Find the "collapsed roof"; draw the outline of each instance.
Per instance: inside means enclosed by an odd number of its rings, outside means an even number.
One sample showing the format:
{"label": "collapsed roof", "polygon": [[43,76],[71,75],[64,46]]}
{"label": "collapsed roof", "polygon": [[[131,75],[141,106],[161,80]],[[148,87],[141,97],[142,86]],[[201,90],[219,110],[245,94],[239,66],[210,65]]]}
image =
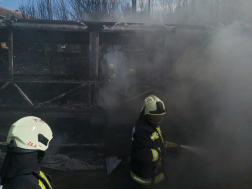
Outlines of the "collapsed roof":
{"label": "collapsed roof", "polygon": [[140,23],[110,22],[75,21],[46,20],[34,19],[17,19],[15,20],[5,19],[0,22],[0,41],[7,41],[7,34],[9,29],[14,30],[14,41],[21,41],[46,42],[65,43],[74,44],[89,44],[89,32],[95,32],[99,33],[99,42],[100,44],[104,43],[117,45],[118,44],[125,44],[129,43],[128,37],[136,36],[141,37],[151,34],[152,35],[160,37],[179,31],[189,31],[196,34],[199,33],[204,33],[209,30],[207,27],[201,26],[177,25],[159,24]]}
{"label": "collapsed roof", "polygon": [[3,28],[7,27],[11,27],[14,29],[28,29],[53,30],[61,30],[65,31],[70,30],[78,31],[89,30],[93,30],[105,32],[110,31],[108,32],[115,31],[169,31],[173,31],[177,28],[185,28],[192,29],[207,30],[207,27],[201,26],[186,26],[166,24],[160,24],[138,23],[115,22],[104,22],[82,21],[69,21],[51,20],[29,19],[17,19],[19,20],[14,20],[4,21],[4,20],[0,23],[0,27]]}

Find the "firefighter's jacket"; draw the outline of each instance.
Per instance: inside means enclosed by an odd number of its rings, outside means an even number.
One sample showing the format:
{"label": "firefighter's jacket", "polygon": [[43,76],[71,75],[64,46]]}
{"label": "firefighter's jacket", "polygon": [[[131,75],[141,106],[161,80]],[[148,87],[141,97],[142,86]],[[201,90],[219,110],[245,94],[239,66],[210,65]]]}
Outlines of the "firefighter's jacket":
{"label": "firefighter's jacket", "polygon": [[3,185],[3,189],[52,189],[52,187],[49,180],[48,179],[42,171],[41,170],[39,174],[32,173],[34,174],[24,175],[20,175],[5,181],[6,181]]}
{"label": "firefighter's jacket", "polygon": [[3,185],[3,189],[52,189],[52,185],[51,185],[49,177],[48,177],[42,172],[40,168],[40,164],[42,160],[43,159],[38,156],[39,152],[37,151],[26,153],[11,152],[7,150],[7,154],[4,159],[3,165],[2,165],[0,174],[1,180],[1,185]]}
{"label": "firefighter's jacket", "polygon": [[161,160],[160,153],[160,148],[163,144],[163,138],[161,132],[160,127],[156,125],[152,125],[144,116],[140,116],[132,130],[132,136],[131,159],[131,167],[130,174],[133,180],[141,184],[146,185],[156,184],[165,179],[164,163],[162,163],[162,167],[159,169],[157,169],[157,162]]}

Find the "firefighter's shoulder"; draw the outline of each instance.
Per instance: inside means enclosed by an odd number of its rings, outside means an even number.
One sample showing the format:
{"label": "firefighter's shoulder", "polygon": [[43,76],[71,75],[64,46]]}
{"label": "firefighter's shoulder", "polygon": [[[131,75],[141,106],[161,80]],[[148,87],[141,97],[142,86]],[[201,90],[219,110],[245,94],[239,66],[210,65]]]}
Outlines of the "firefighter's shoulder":
{"label": "firefighter's shoulder", "polygon": [[11,181],[6,183],[5,185],[4,183],[4,189],[15,189],[13,188],[20,189],[25,189],[29,188],[36,189],[41,189],[41,186],[39,184],[39,180],[32,174],[28,174],[30,175],[22,175],[14,177]]}
{"label": "firefighter's shoulder", "polygon": [[141,133],[145,133],[147,135],[151,133],[152,131],[150,126],[143,120],[138,120],[135,126],[135,132],[136,134]]}

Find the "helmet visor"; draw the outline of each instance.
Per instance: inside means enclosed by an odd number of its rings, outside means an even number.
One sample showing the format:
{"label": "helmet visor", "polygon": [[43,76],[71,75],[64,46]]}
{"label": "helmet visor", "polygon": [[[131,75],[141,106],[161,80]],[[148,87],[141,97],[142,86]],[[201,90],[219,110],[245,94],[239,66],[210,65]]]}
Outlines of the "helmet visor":
{"label": "helmet visor", "polygon": [[45,145],[46,147],[47,145],[49,140],[43,135],[42,134],[38,134],[38,141]]}
{"label": "helmet visor", "polygon": [[160,102],[156,102],[157,109],[154,111],[153,111],[148,112],[152,115],[162,115],[166,113],[162,102],[158,101]]}

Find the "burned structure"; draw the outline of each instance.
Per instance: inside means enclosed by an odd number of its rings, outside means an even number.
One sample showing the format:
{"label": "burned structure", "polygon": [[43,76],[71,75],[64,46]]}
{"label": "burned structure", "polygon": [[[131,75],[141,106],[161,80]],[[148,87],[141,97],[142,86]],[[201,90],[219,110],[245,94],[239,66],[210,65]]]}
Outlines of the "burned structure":
{"label": "burned structure", "polygon": [[[21,112],[34,111],[44,112],[44,116],[78,116],[90,117],[92,113],[103,109],[100,104],[105,103],[102,94],[101,89],[108,84],[110,75],[107,71],[109,62],[103,58],[110,52],[120,51],[126,54],[127,59],[124,63],[123,67],[135,69],[136,74],[136,86],[143,84],[149,85],[134,93],[130,97],[122,97],[122,101],[133,99],[149,92],[154,86],[152,81],[157,78],[161,83],[168,74],[171,65],[185,48],[187,43],[203,43],[202,40],[206,41],[207,32],[207,28],[198,26],[155,25],[145,24],[90,22],[57,21],[39,20],[28,20],[6,21],[1,22],[1,46],[1,114],[9,113],[17,110]],[[146,66],[147,62],[151,70],[155,70],[155,73],[148,73]],[[184,34],[190,32],[190,36]],[[100,99],[101,103],[96,101]],[[182,38],[186,36],[186,40]]]}
{"label": "burned structure", "polygon": [[[179,170],[175,170],[174,179],[183,185],[179,188],[184,188],[191,184],[193,188],[210,187],[215,188],[223,184],[223,176],[231,176],[225,172],[237,173],[236,169],[230,172],[230,167],[237,167],[240,172],[244,172],[241,166],[251,169],[247,164],[251,155],[250,145],[248,151],[241,138],[245,138],[246,144],[250,144],[244,134],[236,135],[241,131],[250,131],[250,107],[238,108],[244,106],[242,93],[249,96],[250,92],[246,73],[250,75],[251,43],[246,43],[251,37],[251,27],[244,26],[239,23],[236,29],[223,27],[220,32],[201,26],[194,26],[101,22],[81,22],[30,20],[21,20],[13,21],[3,20],[0,27],[1,51],[0,64],[1,68],[0,113],[0,149],[4,151],[4,143],[10,125],[20,118],[29,115],[34,115],[42,118],[51,126],[54,133],[54,137],[48,150],[47,163],[43,166],[55,165],[52,172],[57,176],[54,169],[65,170],[91,170],[107,168],[107,172],[111,173],[116,164],[124,165],[121,170],[111,177],[118,175],[112,182],[111,186],[119,186],[118,182],[127,184],[128,180],[123,180],[128,173],[127,166],[131,142],[131,130],[138,116],[144,98],[151,93],[168,99],[175,103],[166,103],[167,113],[163,125],[163,133],[173,135],[165,139],[185,145],[190,144],[200,144],[198,148],[204,147],[202,156],[186,151],[179,161]],[[74,173],[74,178],[79,178],[80,186],[89,183],[91,189],[98,179],[89,179],[86,172],[78,175]],[[65,176],[57,186],[67,185],[72,186],[72,179],[68,184],[69,173],[65,171]],[[212,122],[218,118],[221,108],[225,114],[219,125]],[[241,183],[237,188],[241,188],[249,182],[242,178]],[[240,115],[244,115],[244,127],[240,123]],[[127,74],[131,68],[135,71],[135,76]],[[238,84],[240,90],[237,95],[234,91]],[[228,107],[220,107],[220,102],[224,102]],[[239,38],[247,33],[249,38]],[[117,70],[110,69],[110,63],[114,66]],[[237,103],[229,103],[238,99],[242,99]],[[247,161],[241,164],[240,157]],[[243,65],[247,72],[239,68]],[[227,131],[231,131],[233,135],[227,135]],[[108,176],[100,184],[107,182]],[[112,74],[117,75],[110,81]],[[244,83],[244,87],[240,87],[240,83]],[[202,180],[207,184],[202,186]],[[179,76],[173,75],[177,71]],[[240,82],[234,82],[236,78]],[[67,166],[63,167],[59,162]]]}
{"label": "burned structure", "polygon": [[[112,172],[115,164],[121,163],[125,166],[129,156],[131,141],[131,133],[132,127],[138,116],[144,98],[151,93],[159,96],[164,90],[165,96],[169,90],[169,83],[175,84],[176,76],[171,75],[172,65],[191,48],[198,47],[191,60],[186,56],[179,61],[189,60],[180,69],[190,69],[188,64],[192,63],[200,53],[198,49],[204,50],[211,40],[212,29],[201,26],[192,26],[102,22],[82,22],[35,20],[21,20],[13,21],[3,20],[0,25],[1,52],[0,63],[0,122],[1,126],[0,137],[0,148],[3,152],[5,147],[1,142],[5,141],[8,130],[11,124],[21,117],[32,115],[40,117],[46,121],[52,128],[54,136],[46,158],[47,164],[42,166],[54,165],[53,170],[86,170],[107,169],[108,174]],[[195,107],[192,101],[195,118],[184,120],[191,125],[188,129],[191,133],[197,129],[202,131],[204,123],[209,120],[200,118],[209,115],[209,106]],[[198,157],[194,163],[188,164],[184,162],[180,164],[189,170],[195,170],[195,165],[200,167],[206,162],[198,163]],[[187,136],[186,129],[181,131],[177,128],[175,138],[181,135]],[[66,183],[69,175],[65,172],[64,182],[55,184],[59,186]],[[96,181],[86,179],[85,182],[89,182],[91,189]],[[131,68],[136,72],[134,76],[127,74]],[[184,124],[183,117],[173,118],[181,120],[177,125]],[[80,174],[80,180],[84,180],[85,176],[87,172]],[[119,176],[128,174],[128,170],[124,169]],[[112,71],[109,65],[113,65],[118,69]],[[197,94],[191,99],[202,99]],[[181,80],[189,78],[185,76],[178,82],[188,82]],[[109,81],[114,73],[116,79]],[[194,93],[201,92],[201,87]],[[181,93],[180,89],[174,95]],[[208,102],[213,104],[212,98]],[[184,108],[186,112],[192,110]],[[63,162],[65,167],[58,163]],[[170,141],[177,142],[174,138]],[[116,183],[119,179],[114,179]]]}
{"label": "burned structure", "polygon": [[[83,151],[95,148],[102,148],[108,145],[104,156],[119,155],[129,156],[131,128],[139,114],[139,108],[143,98],[152,93],[159,91],[164,91],[171,79],[170,74],[172,65],[186,50],[194,45],[204,47],[209,39],[209,29],[202,26],[189,26],[167,25],[135,23],[93,22],[56,21],[44,20],[2,20],[0,27],[1,54],[0,61],[0,85],[0,101],[1,141],[5,141],[9,126],[21,117],[32,115],[42,118],[51,126],[55,134],[48,154],[57,154],[69,152],[74,152],[69,157],[83,156]],[[75,151],[82,151],[82,153],[76,155]],[[116,75],[111,82],[111,75]],[[111,69],[111,63],[116,70]]]}

